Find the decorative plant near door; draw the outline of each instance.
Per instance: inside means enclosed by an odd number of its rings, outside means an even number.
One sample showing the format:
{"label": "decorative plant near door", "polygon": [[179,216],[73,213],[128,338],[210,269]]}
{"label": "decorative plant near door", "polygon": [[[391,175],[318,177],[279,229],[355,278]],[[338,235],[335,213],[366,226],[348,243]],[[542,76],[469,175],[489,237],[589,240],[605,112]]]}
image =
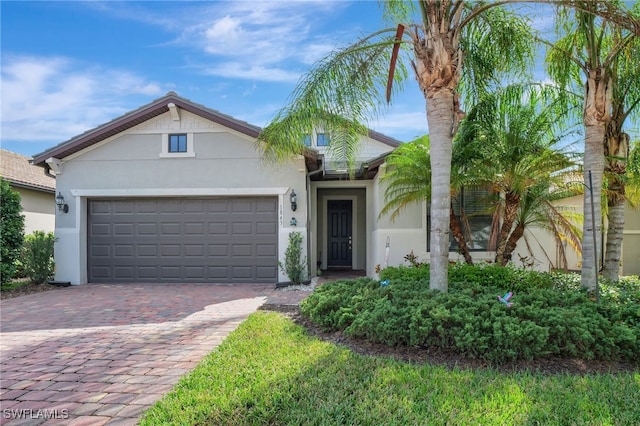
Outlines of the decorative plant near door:
{"label": "decorative plant near door", "polygon": [[289,243],[285,253],[285,264],[280,263],[281,270],[287,274],[287,275],[292,284],[297,285],[303,282],[306,277],[306,257],[302,259],[302,247],[303,237],[301,232],[291,232],[289,235]]}

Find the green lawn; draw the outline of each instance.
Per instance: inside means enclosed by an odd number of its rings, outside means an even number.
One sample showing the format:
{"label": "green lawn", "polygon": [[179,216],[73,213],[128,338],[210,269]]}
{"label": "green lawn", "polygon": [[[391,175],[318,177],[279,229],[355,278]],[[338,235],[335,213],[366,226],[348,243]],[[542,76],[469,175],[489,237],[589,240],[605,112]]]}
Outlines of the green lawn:
{"label": "green lawn", "polygon": [[442,367],[415,365],[382,358],[366,357],[307,335],[304,329],[279,313],[257,312],[232,333],[219,348],[207,356],[193,372],[182,379],[172,392],[145,413],[141,425],[173,424],[178,425],[349,424],[378,425],[442,424],[553,425],[634,425],[640,418],[640,374],[573,376],[548,376],[530,373],[502,373],[490,370],[449,370]]}

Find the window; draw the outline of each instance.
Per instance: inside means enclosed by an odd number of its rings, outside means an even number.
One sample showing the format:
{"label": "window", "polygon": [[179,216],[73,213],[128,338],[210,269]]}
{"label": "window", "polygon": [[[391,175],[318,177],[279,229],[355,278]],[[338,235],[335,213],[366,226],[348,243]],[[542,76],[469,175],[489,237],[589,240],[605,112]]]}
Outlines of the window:
{"label": "window", "polygon": [[[490,213],[490,207],[494,204],[493,195],[488,192],[485,188],[477,187],[468,187],[463,189],[456,197],[452,197],[453,209],[461,224],[463,233],[467,240],[467,244],[470,251],[489,251],[489,240],[491,232],[492,216]],[[431,224],[430,209],[428,205],[427,214],[427,251],[430,251],[430,232]],[[458,250],[458,245],[451,232],[450,235],[450,245],[449,250],[454,252]]]}
{"label": "window", "polygon": [[329,144],[329,135],[324,133],[318,133],[317,136],[317,146],[328,146]]}
{"label": "window", "polygon": [[161,139],[160,151],[159,158],[179,158],[196,157],[195,150],[195,142],[193,133],[177,134],[163,133]]}
{"label": "window", "polygon": [[187,134],[170,134],[169,136],[169,140],[168,153],[187,153]]}
{"label": "window", "polygon": [[303,136],[303,144],[306,146],[311,146],[311,135],[307,134]]}

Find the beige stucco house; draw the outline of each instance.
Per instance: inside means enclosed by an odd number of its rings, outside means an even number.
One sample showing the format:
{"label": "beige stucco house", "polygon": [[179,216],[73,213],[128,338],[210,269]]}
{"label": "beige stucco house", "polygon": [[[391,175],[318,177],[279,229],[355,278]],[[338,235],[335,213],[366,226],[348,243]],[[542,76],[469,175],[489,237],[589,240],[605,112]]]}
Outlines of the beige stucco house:
{"label": "beige stucco house", "polygon": [[[356,171],[352,177],[327,151],[329,134],[318,131],[302,141],[308,146],[305,154],[279,165],[265,164],[256,143],[260,128],[171,93],[165,96],[35,156],[33,162],[57,176],[57,189],[69,207],[67,213],[58,212],[56,218],[56,279],[77,284],[92,282],[260,282],[273,283],[288,280],[277,264],[283,261],[290,231],[302,232],[311,275],[330,268],[361,270],[374,277],[377,265],[404,263],[404,256],[411,251],[428,260],[428,217],[425,203],[409,207],[394,221],[378,216],[384,202],[384,189],[380,182],[386,156],[401,142],[372,131],[363,138]],[[492,253],[477,251],[477,258],[490,258]],[[550,268],[548,262],[539,269]]]}
{"label": "beige stucco house", "polygon": [[21,197],[22,214],[25,218],[25,234],[30,234],[37,230],[48,232],[54,231],[55,225],[55,190],[56,184],[54,176],[46,175],[42,168],[30,164],[31,158],[20,154],[5,150],[0,150],[0,174]]}

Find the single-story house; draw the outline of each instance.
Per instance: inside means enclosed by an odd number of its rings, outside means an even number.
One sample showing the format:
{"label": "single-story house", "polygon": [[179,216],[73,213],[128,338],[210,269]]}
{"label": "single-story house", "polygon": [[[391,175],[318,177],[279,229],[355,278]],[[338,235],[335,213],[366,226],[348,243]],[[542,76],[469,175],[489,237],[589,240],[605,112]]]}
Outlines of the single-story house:
{"label": "single-story house", "polygon": [[265,162],[256,143],[260,128],[171,93],[35,156],[33,163],[56,175],[57,188],[69,210],[58,211],[56,218],[56,279],[77,284],[92,282],[155,282],[274,283],[288,280],[278,263],[284,263],[290,232],[298,231],[304,236],[304,251],[313,276],[320,270],[335,268],[361,270],[374,277],[377,265],[404,263],[404,256],[413,250],[420,258],[428,258],[428,220],[426,203],[410,206],[393,222],[387,217],[377,217],[384,204],[384,189],[379,180],[384,170],[385,158],[401,142],[373,131],[363,138],[353,175],[326,150],[330,135],[319,130],[305,138],[306,152],[284,164],[273,165]]}
{"label": "single-story house", "polygon": [[9,182],[10,187],[20,194],[21,200],[22,212],[25,218],[25,235],[30,234],[37,230],[48,232],[53,232],[55,227],[55,194],[56,182],[54,176],[46,175],[44,169],[30,164],[31,158],[26,156],[3,149],[0,153],[0,176]]}

